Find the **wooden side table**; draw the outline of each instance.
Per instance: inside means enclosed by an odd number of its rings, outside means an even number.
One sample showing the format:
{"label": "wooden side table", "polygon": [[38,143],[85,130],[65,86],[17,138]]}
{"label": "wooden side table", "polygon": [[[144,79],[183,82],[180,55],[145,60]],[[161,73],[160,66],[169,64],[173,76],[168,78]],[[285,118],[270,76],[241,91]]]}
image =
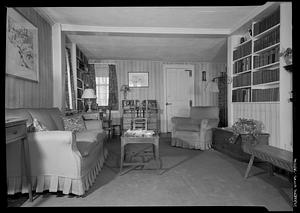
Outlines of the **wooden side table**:
{"label": "wooden side table", "polygon": [[27,179],[28,187],[29,199],[31,202],[33,201],[32,192],[31,173],[30,162],[29,147],[27,137],[27,132],[26,123],[27,119],[11,118],[6,118],[5,124],[6,130],[6,144],[12,143],[21,140],[22,144],[22,149],[24,153],[24,157],[25,171]]}
{"label": "wooden side table", "polygon": [[121,151],[120,170],[120,174],[122,174],[121,171],[122,173],[123,166],[129,165],[134,166],[145,165],[149,163],[133,162],[124,162],[124,149],[127,144],[144,144],[148,143],[153,144],[153,150],[154,158],[158,166],[158,169],[160,169],[162,165],[161,164],[160,158],[159,155],[159,136],[143,137],[131,137],[122,135],[121,138]]}

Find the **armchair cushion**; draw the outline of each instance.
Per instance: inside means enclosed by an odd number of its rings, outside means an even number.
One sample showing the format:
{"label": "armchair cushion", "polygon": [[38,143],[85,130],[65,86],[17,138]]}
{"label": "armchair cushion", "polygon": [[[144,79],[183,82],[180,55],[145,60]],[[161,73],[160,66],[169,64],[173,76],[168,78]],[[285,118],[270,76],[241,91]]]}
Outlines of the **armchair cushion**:
{"label": "armchair cushion", "polygon": [[200,126],[199,124],[187,123],[180,123],[182,124],[178,124],[174,126],[174,130],[179,131],[200,131]]}

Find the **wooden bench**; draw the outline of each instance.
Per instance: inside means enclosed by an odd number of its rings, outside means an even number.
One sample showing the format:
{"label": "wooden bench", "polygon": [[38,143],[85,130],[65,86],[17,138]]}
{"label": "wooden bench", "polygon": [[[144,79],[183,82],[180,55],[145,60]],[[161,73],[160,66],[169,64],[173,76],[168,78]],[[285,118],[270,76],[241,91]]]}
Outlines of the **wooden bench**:
{"label": "wooden bench", "polygon": [[257,145],[247,149],[244,151],[251,155],[247,169],[244,178],[247,178],[249,174],[251,168],[255,157],[256,157],[261,160],[266,161],[276,166],[291,172],[293,172],[293,153],[289,151],[278,148],[272,146],[261,144]]}

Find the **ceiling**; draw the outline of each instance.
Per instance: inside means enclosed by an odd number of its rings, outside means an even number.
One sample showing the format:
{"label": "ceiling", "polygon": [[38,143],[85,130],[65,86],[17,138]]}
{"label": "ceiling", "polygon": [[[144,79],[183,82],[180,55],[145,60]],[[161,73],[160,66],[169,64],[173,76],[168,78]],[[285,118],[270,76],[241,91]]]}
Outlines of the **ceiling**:
{"label": "ceiling", "polygon": [[104,59],[132,59],[145,60],[182,61],[205,61],[226,62],[227,52],[227,35],[240,23],[258,8],[258,6],[231,6],[209,7],[204,7],[52,7],[34,8],[41,14],[53,23],[60,23],[63,31],[67,34],[70,41],[76,43],[89,59],[99,60]]}

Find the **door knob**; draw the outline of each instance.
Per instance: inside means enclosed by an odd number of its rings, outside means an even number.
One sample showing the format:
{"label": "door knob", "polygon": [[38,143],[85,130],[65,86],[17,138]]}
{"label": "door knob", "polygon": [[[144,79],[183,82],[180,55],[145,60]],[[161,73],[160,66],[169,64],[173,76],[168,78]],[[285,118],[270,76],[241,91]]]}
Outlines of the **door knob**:
{"label": "door knob", "polygon": [[166,105],[171,105],[173,103],[168,103],[167,101]]}

